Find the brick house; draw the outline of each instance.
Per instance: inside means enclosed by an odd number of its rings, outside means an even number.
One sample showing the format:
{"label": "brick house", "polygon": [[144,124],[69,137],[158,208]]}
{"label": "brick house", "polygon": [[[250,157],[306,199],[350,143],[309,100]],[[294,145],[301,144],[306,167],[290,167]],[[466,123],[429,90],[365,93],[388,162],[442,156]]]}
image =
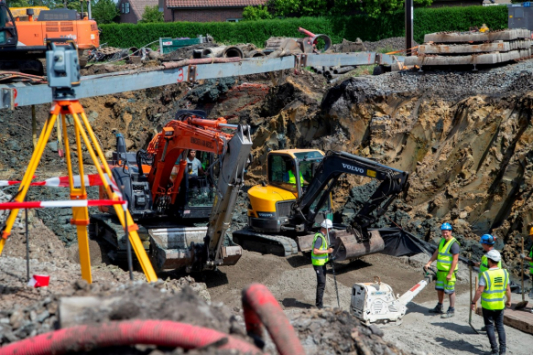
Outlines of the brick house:
{"label": "brick house", "polygon": [[160,0],[160,6],[163,5],[165,22],[185,21],[196,22],[223,22],[227,21],[232,22],[238,22],[242,17],[243,9],[248,6],[252,6],[265,5],[268,0]]}
{"label": "brick house", "polygon": [[117,4],[120,14],[120,23],[132,23],[136,24],[140,20],[141,20],[146,6],[154,6],[159,4],[159,0],[119,0]]}

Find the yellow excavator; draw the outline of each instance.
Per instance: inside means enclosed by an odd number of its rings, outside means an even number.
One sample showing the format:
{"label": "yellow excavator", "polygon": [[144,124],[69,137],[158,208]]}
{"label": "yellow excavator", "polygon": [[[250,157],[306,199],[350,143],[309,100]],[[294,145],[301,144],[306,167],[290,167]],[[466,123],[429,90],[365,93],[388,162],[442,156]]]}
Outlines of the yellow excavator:
{"label": "yellow excavator", "polygon": [[381,251],[386,247],[378,229],[368,229],[374,223],[383,215],[390,204],[407,186],[408,173],[347,152],[329,151],[325,155],[321,150],[311,149],[288,149],[268,152],[267,161],[267,182],[248,189],[248,228],[233,232],[233,240],[245,249],[285,256],[310,251],[314,233],[325,217],[331,218],[331,192],[342,174],[353,174],[381,180],[380,185],[357,213],[348,226],[334,225],[330,245],[335,245],[335,258],[339,261]]}

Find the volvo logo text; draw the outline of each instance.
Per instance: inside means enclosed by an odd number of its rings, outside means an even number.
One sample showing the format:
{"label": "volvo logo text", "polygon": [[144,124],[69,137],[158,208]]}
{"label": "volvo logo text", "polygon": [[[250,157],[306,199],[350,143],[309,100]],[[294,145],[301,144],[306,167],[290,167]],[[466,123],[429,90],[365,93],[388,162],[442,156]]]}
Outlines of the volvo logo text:
{"label": "volvo logo text", "polygon": [[365,173],[365,169],[359,167],[353,166],[343,163],[342,164],[343,168],[354,171],[355,172],[363,174]]}

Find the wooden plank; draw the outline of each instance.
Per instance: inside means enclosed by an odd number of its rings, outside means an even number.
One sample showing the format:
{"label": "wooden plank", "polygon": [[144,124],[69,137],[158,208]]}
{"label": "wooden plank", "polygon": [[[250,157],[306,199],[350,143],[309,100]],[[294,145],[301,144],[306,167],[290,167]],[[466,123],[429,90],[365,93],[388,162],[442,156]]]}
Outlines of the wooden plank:
{"label": "wooden plank", "polygon": [[[506,308],[504,312],[504,324],[529,334],[533,334],[533,313],[531,313],[531,307],[533,304],[533,302],[529,302],[528,307],[520,310],[513,309],[517,305],[514,301],[511,308]],[[481,307],[477,307],[476,314],[482,316],[482,312]]]}

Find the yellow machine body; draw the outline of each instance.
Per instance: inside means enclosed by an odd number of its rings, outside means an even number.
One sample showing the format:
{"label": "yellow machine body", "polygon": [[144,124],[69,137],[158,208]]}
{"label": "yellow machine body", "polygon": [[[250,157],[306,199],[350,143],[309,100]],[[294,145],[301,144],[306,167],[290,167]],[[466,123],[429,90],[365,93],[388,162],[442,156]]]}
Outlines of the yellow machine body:
{"label": "yellow machine body", "polygon": [[[292,206],[313,177],[313,172],[311,168],[311,163],[319,163],[325,155],[322,151],[314,149],[289,149],[285,150],[278,150],[270,152],[267,157],[267,177],[268,181],[266,185],[258,185],[254,186],[248,190],[249,205],[248,210],[249,226],[258,232],[271,233],[277,233],[283,230],[283,225],[288,223],[288,218],[290,214]],[[297,172],[293,172],[295,183],[288,183],[287,178],[288,170],[298,164]]]}

